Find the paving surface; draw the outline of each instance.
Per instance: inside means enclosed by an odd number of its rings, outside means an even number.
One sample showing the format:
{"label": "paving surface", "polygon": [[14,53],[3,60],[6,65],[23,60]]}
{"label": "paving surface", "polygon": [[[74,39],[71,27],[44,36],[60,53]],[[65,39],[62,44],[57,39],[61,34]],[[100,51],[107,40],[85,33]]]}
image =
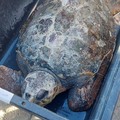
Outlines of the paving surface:
{"label": "paving surface", "polygon": [[0,101],[0,120],[42,120],[38,118],[33,116],[27,112],[26,112],[23,110],[18,109],[18,108],[11,105],[6,104]]}

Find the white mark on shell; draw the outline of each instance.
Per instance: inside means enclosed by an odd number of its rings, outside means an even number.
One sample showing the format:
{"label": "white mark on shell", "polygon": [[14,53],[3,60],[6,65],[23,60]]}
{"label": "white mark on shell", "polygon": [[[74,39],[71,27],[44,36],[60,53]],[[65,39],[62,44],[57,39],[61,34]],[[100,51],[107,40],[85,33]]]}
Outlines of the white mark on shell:
{"label": "white mark on shell", "polygon": [[106,45],[104,41],[100,39],[99,41],[96,41],[99,47],[104,47]]}
{"label": "white mark on shell", "polygon": [[111,31],[109,31],[110,37],[112,37],[112,35]]}
{"label": "white mark on shell", "polygon": [[31,77],[35,79],[36,79],[37,74],[36,73],[36,72],[31,73],[33,74],[28,74],[26,78]]}
{"label": "white mark on shell", "polygon": [[61,0],[62,4],[62,6],[65,6],[68,2],[70,0]]}

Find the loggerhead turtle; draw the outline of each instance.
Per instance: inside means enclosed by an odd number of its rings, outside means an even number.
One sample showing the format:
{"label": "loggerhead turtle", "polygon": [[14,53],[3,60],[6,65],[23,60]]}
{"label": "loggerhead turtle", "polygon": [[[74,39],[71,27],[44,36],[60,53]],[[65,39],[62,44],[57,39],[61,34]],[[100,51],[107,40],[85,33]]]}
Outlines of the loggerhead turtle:
{"label": "loggerhead turtle", "polygon": [[113,28],[114,24],[113,18],[110,13],[109,4],[104,0],[94,0],[90,1],[82,0],[45,0],[37,9],[32,17],[28,21],[21,31],[20,35],[20,39],[17,45],[17,61],[19,66],[25,77],[25,80],[23,84],[22,89],[23,98],[41,105],[43,106],[49,103],[54,99],[56,95],[69,89],[68,100],[68,105],[71,110],[76,111],[82,111],[88,109],[92,104],[95,99],[101,84],[102,79],[103,80],[112,57],[115,46],[115,37]]}

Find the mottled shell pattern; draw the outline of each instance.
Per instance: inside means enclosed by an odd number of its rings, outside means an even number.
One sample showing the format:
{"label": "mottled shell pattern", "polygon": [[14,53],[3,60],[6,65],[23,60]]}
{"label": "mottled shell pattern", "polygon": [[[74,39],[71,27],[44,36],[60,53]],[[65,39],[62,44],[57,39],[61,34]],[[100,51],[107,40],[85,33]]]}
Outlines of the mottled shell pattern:
{"label": "mottled shell pattern", "polygon": [[[30,23],[27,27],[25,31],[21,33],[19,42],[17,46],[18,46],[17,55],[18,53],[18,64],[20,64],[20,60],[26,64],[25,71],[29,72],[38,70],[42,68],[52,71],[55,75],[63,79],[68,77],[79,76],[87,72],[97,73],[101,65],[102,61],[104,57],[109,51],[114,49],[114,45],[115,41],[113,33],[113,23],[112,16],[110,16],[110,11],[108,6],[104,4],[104,0],[49,0],[45,0],[37,9],[35,13],[34,18],[29,19]],[[23,68],[21,68],[23,71],[24,72]]]}

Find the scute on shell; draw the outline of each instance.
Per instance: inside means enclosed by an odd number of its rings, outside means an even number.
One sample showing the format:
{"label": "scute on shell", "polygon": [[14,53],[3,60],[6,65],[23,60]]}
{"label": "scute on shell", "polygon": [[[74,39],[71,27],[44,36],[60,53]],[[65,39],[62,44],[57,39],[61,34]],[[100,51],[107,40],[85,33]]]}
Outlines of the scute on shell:
{"label": "scute on shell", "polygon": [[84,72],[88,72],[97,73],[104,57],[110,50],[114,50],[115,43],[115,39],[113,31],[113,27],[114,23],[111,14],[110,16],[109,4],[99,0],[90,1],[80,0],[74,0],[76,1],[68,0],[51,0],[49,1],[44,1],[44,3],[38,7],[34,16],[31,20],[24,33],[20,37],[20,41],[18,45],[18,50],[21,54],[25,61],[29,64],[27,69],[31,71],[39,70],[40,68],[44,68],[49,70],[58,76],[64,78],[78,76]]}

